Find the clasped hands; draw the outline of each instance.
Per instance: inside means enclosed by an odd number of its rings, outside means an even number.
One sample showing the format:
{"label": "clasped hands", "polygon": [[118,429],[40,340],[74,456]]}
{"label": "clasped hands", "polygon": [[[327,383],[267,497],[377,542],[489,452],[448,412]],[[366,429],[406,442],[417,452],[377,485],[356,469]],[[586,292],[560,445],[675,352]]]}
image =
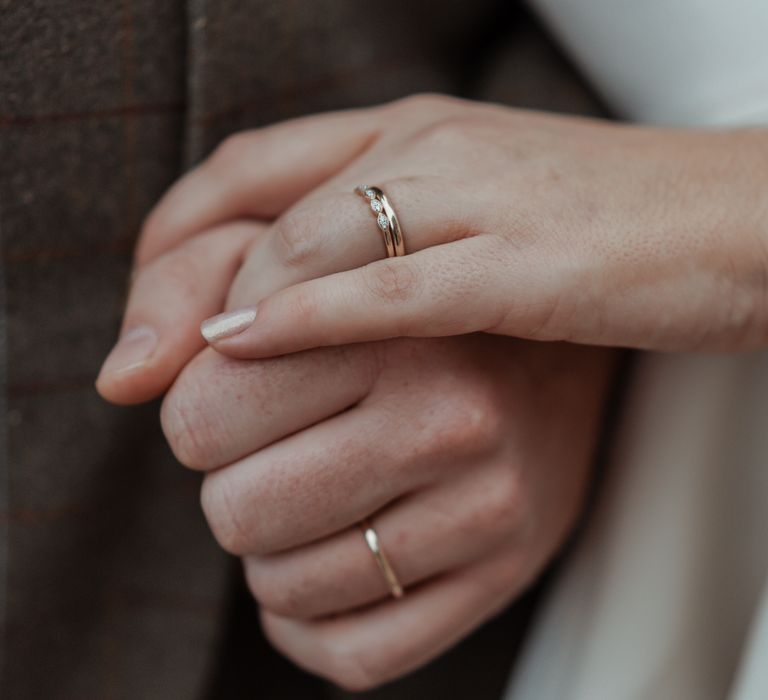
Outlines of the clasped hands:
{"label": "clasped hands", "polygon": [[[235,135],[170,189],[148,218],[136,250],[136,270],[119,341],[101,371],[98,390],[114,403],[140,403],[165,393],[161,419],[171,447],[182,464],[205,473],[200,500],[213,532],[225,550],[242,557],[248,586],[261,607],[265,632],[277,647],[299,664],[350,689],[367,689],[422,665],[505,606],[535,579],[565,539],[581,508],[616,346],[669,350],[756,347],[765,340],[765,201],[753,175],[764,176],[755,133],[661,130],[538,114],[435,96],[418,96],[380,107],[315,116]],[[379,231],[353,189],[360,181],[381,186],[397,207],[409,255],[386,260]],[[357,526],[370,517],[408,594],[394,601]]]}

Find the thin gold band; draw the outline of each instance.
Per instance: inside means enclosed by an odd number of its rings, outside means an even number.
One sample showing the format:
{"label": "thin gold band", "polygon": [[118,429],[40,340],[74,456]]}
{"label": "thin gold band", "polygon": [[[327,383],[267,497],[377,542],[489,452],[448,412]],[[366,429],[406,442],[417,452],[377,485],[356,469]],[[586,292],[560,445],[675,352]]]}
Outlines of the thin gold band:
{"label": "thin gold band", "polygon": [[384,240],[388,257],[405,256],[405,246],[401,227],[397,216],[389,200],[383,191],[379,187],[364,185],[360,185],[355,188],[355,193],[359,195],[368,201]]}
{"label": "thin gold band", "polygon": [[370,520],[364,519],[360,524],[366,543],[371,551],[386,582],[392,596],[397,599],[401,598],[404,594],[404,590],[397,577],[382,547],[377,533]]}

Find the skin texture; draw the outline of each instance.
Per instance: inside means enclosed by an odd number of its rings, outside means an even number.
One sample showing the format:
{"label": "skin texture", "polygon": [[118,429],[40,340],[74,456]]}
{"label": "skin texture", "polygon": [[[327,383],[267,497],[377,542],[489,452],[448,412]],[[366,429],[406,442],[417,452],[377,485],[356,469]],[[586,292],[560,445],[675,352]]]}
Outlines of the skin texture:
{"label": "skin texture", "polygon": [[[649,129],[535,114],[427,95],[367,110],[312,117],[234,136],[173,188],[148,218],[136,253],[137,269],[119,344],[97,380],[102,395],[118,404],[145,401],[168,390],[161,419],[172,448],[183,464],[206,472],[201,502],[213,530],[225,549],[244,557],[247,580],[262,608],[265,629],[274,643],[296,662],[349,688],[371,688],[430,659],[507,603],[534,579],[562,542],[580,508],[614,351],[473,333],[477,330],[532,339],[669,349],[753,347],[765,342],[765,136],[759,132],[698,132]],[[410,255],[388,261],[369,210],[351,189],[362,181],[383,187],[399,213]],[[386,550],[409,590],[403,601],[391,601],[355,523],[372,515]],[[211,314],[246,308],[255,320],[206,351],[196,327]]]}
{"label": "skin texture", "polygon": [[[243,245],[212,256],[208,268],[242,266],[226,299],[226,308],[257,310],[253,324],[238,334],[215,341],[216,350],[237,358],[265,357],[320,346],[404,336],[435,337],[483,330],[528,338],[666,350],[740,350],[764,345],[768,326],[768,163],[766,130],[706,131],[648,128],[528,112],[427,94],[374,108],[309,117],[231,136],[205,161],[173,186],[148,217],[136,251],[138,275],[163,253],[178,249],[179,244],[237,223],[275,220]],[[222,308],[189,306],[184,294],[167,307],[181,314],[149,319],[159,339],[152,353],[104,371],[97,386],[107,398],[119,403],[138,403],[162,392],[201,343],[185,320],[199,322]],[[362,182],[382,186],[398,211],[409,255],[382,261],[384,248],[368,207],[351,189]],[[123,335],[143,323],[139,304],[126,313]],[[210,284],[202,275],[195,283]]]}
{"label": "skin texture", "polygon": [[[437,339],[401,339],[312,350],[263,360],[241,361],[220,355],[176,328],[170,337],[161,324],[175,313],[183,325],[203,317],[233,278],[232,250],[267,233],[264,225],[243,222],[185,241],[138,269],[126,316],[144,326],[155,320],[160,344],[149,362],[100,380],[100,385],[126,393],[172,381],[180,363],[186,363],[163,402],[162,423],[170,444],[182,464],[206,472],[200,501],[213,532],[225,550],[243,557],[246,580],[261,608],[265,631],[275,645],[295,662],[350,689],[367,689],[398,676],[434,657],[514,599],[537,576],[563,542],[581,508],[602,406],[613,363],[612,351],[557,343],[541,344],[483,334]],[[356,523],[370,515],[408,593],[394,604]],[[205,242],[220,235],[228,252],[214,259]],[[204,284],[196,282],[203,267],[215,259]]]}
{"label": "skin texture", "polygon": [[[248,586],[262,607],[265,630],[275,645],[295,662],[350,689],[367,689],[400,675],[429,660],[518,596],[559,549],[582,505],[611,359],[610,350],[555,344],[541,344],[477,334],[447,339],[403,339],[316,350],[264,360],[239,361],[205,350],[185,368],[164,402],[161,421],[175,455],[188,466],[206,471],[200,500],[215,537],[228,552],[243,557]],[[370,515],[408,593],[404,599],[393,602],[356,523]]]}
{"label": "skin texture", "polygon": [[[187,233],[201,210],[213,212],[206,221],[268,211],[259,197],[250,197],[272,173],[259,167],[294,138],[305,144],[309,165],[300,184],[336,172],[311,192],[290,191],[296,201],[276,223],[267,239],[253,247],[232,290],[240,306],[259,306],[254,324],[238,335],[216,342],[217,349],[234,357],[261,357],[313,347],[402,336],[442,336],[483,330],[529,338],[665,350],[718,349],[737,350],[761,346],[766,340],[768,244],[766,131],[703,131],[648,128],[537,114],[428,95],[369,110],[342,113],[235,136],[173,190],[149,220],[139,259],[165,247]],[[369,211],[351,191],[360,182],[382,186],[399,213],[410,256],[385,261]],[[285,269],[295,286],[268,295],[272,276]],[[329,164],[328,140],[336,138],[336,163]],[[277,183],[294,164],[290,159],[278,168]]]}

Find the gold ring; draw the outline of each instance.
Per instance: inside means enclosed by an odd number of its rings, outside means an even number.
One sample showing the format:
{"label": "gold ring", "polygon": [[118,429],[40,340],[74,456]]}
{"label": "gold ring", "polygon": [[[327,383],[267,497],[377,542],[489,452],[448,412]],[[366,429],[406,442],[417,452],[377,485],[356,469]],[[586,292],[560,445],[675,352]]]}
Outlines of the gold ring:
{"label": "gold ring", "polygon": [[384,192],[379,187],[364,185],[360,185],[355,188],[355,193],[367,200],[372,211],[376,218],[377,225],[381,231],[387,251],[387,257],[405,256],[405,246],[401,227],[397,216],[390,202]]}
{"label": "gold ring", "polygon": [[377,533],[370,520],[364,519],[360,524],[366,543],[371,551],[386,582],[392,596],[396,599],[403,597],[404,591],[382,547]]}

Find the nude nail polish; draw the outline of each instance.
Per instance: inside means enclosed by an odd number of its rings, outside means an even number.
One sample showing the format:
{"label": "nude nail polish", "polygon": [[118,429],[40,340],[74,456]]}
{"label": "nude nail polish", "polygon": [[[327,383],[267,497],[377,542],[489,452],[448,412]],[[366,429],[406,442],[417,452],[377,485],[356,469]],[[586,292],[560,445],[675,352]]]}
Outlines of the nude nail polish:
{"label": "nude nail polish", "polygon": [[256,317],[256,308],[248,308],[235,311],[223,313],[206,320],[201,325],[201,333],[207,342],[212,343],[234,336],[242,332],[252,325]]}

